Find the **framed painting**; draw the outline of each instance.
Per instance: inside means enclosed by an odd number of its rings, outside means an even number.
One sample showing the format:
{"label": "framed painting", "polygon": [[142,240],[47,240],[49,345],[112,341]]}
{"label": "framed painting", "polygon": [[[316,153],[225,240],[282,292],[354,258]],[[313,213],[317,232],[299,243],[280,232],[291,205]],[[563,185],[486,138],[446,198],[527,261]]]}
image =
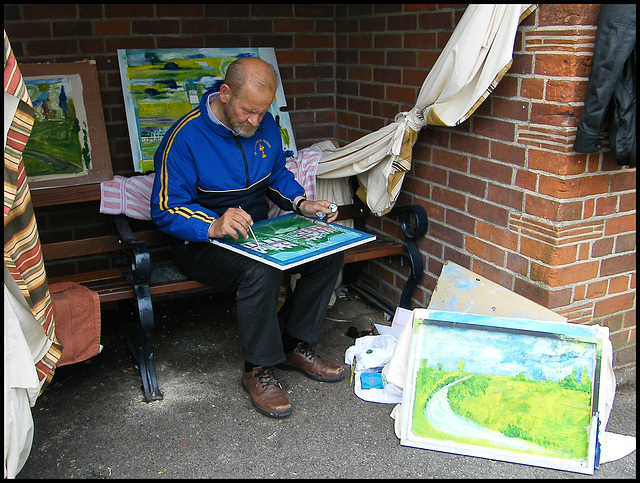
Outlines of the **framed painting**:
{"label": "framed painting", "polygon": [[[154,171],[153,157],[164,135],[178,119],[198,106],[203,93],[214,86],[222,84],[228,65],[240,57],[258,57],[271,64],[280,76],[274,48],[178,48],[174,49],[121,49],[117,51],[131,147],[135,172]],[[286,102],[281,80],[279,84],[274,101],[269,111],[280,126],[284,150],[289,158],[297,153],[289,115],[286,111]]]}
{"label": "framed painting", "polygon": [[598,403],[602,347],[602,342],[593,327],[564,323],[479,315],[416,308],[413,315],[413,333],[408,372],[403,399],[401,441],[403,445],[589,474],[593,474],[597,463]]}
{"label": "framed painting", "polygon": [[20,69],[34,108],[35,121],[23,154],[25,169],[31,190],[90,184],[112,179],[113,175],[95,62],[87,60],[81,62],[50,64],[21,64]]}

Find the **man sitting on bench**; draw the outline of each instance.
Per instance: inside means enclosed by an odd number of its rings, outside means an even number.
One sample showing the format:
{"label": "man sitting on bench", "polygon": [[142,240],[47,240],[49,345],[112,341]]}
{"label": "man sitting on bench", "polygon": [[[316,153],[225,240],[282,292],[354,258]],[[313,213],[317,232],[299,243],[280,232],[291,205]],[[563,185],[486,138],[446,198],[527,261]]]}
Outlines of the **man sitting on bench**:
{"label": "man sitting on bench", "polygon": [[254,407],[262,414],[273,417],[285,417],[291,413],[291,406],[274,374],[274,366],[301,370],[310,378],[321,381],[337,381],[344,377],[344,368],[317,355],[311,346],[316,340],[336,280],[343,263],[343,253],[323,257],[292,270],[301,274],[290,302],[289,316],[281,335],[277,312],[277,303],[282,271],[213,244],[211,240],[229,235],[236,239],[240,236],[247,238],[250,224],[267,218],[267,197],[282,209],[313,217],[319,210],[327,214],[327,221],[332,222],[338,215],[329,209],[330,201],[306,201],[304,189],[286,168],[280,131],[273,117],[267,112],[275,96],[278,76],[269,64],[257,58],[241,58],[229,65],[223,85],[205,92],[198,107],[176,122],[166,134],[154,157],[155,177],[151,200],[151,217],[160,229],[175,238],[174,262],[186,276],[221,290],[236,290],[237,313],[245,361],[241,384],[250,395]]}

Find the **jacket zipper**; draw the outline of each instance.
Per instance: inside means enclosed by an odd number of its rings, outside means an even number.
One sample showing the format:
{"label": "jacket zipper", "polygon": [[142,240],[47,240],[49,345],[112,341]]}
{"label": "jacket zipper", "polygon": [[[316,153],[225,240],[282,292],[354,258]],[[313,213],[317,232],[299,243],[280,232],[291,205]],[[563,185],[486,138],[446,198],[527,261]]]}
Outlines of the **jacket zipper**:
{"label": "jacket zipper", "polygon": [[234,136],[234,139],[239,150],[240,150],[243,160],[245,171],[246,186],[244,187],[249,187],[250,185],[249,169],[245,153],[243,148],[237,136]]}

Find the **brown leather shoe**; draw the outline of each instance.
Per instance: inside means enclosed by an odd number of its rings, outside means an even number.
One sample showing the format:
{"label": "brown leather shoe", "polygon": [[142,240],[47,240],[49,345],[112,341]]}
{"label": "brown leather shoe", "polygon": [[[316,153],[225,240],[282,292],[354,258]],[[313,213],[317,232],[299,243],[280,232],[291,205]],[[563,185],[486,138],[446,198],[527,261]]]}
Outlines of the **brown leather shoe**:
{"label": "brown leather shoe", "polygon": [[324,382],[332,382],[341,380],[345,376],[344,368],[338,364],[327,361],[315,353],[314,349],[306,342],[300,342],[293,351],[286,353],[286,362],[277,366],[286,369],[293,369],[300,370],[312,379]]}
{"label": "brown leather shoe", "polygon": [[243,369],[242,386],[249,393],[254,407],[262,414],[270,417],[283,418],[290,415],[292,411],[290,403],[284,393],[280,384],[274,374],[274,368],[258,366],[246,373]]}

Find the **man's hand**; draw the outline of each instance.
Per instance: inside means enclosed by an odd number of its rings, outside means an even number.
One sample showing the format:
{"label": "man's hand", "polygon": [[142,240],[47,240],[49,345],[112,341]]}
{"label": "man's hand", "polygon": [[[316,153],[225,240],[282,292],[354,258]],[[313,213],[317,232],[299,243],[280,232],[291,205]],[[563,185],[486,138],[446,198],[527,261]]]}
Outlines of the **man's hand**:
{"label": "man's hand", "polygon": [[338,211],[332,212],[330,208],[331,202],[326,200],[322,200],[314,201],[306,200],[300,204],[300,210],[302,214],[308,217],[317,217],[316,214],[318,212],[324,212],[327,216],[326,221],[329,223],[334,222],[338,215]]}
{"label": "man's hand", "polygon": [[221,238],[228,234],[235,239],[233,240],[238,240],[240,234],[245,238],[249,238],[248,227],[254,223],[250,215],[241,208],[229,208],[223,215],[210,226],[208,235],[210,239],[217,238]]}

